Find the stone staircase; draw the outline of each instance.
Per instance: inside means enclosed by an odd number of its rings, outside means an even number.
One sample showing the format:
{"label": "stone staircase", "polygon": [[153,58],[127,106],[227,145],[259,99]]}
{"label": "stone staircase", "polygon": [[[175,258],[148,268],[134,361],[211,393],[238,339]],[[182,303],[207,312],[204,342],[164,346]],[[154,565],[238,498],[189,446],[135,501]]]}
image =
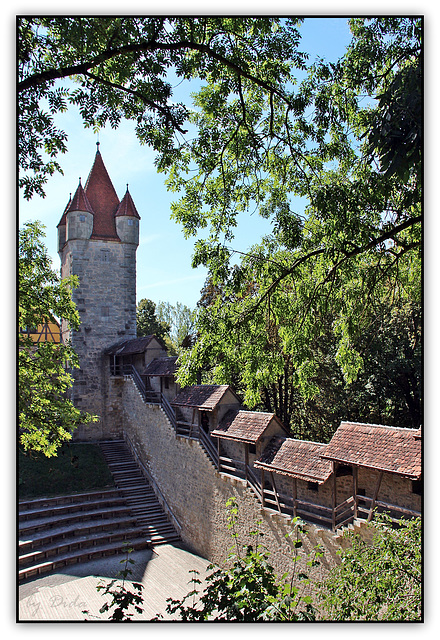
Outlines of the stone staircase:
{"label": "stone staircase", "polygon": [[120,553],[124,542],[137,549],[147,548],[148,544],[147,536],[140,526],[119,489],[19,502],[19,522],[18,526],[19,538],[19,581],[75,563],[85,562],[94,558]]}
{"label": "stone staircase", "polygon": [[18,518],[19,544],[18,572],[20,581],[79,562],[86,562],[94,558],[121,553],[124,543],[137,550],[160,544],[176,542],[180,539],[165,514],[153,491],[131,456],[123,441],[103,442],[101,446],[114,477],[116,488],[67,496],[20,501]]}
{"label": "stone staircase", "polygon": [[107,463],[112,473],[116,487],[120,490],[138,523],[146,534],[149,544],[154,545],[176,542],[180,541],[180,537],[167,517],[154,492],[149,482],[138,466],[126,444],[122,439],[112,441],[103,441],[99,443]]}

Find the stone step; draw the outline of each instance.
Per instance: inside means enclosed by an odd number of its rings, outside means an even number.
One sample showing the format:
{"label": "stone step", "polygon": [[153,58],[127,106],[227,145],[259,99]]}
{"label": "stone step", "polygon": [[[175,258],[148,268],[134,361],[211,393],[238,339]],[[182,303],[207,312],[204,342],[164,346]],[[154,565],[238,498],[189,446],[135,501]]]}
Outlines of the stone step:
{"label": "stone step", "polygon": [[[101,447],[114,478],[116,486],[122,491],[140,525],[146,528],[152,534],[151,543],[156,545],[163,536],[168,540],[178,541],[180,538],[169,521],[160,504],[149,482],[140,469],[124,441],[108,443],[101,443]],[[132,464],[127,462],[128,458]],[[153,531],[158,532],[153,535]]]}
{"label": "stone step", "polygon": [[65,514],[90,511],[107,507],[122,506],[126,504],[126,499],[120,494],[118,495],[99,500],[90,500],[83,502],[75,502],[59,505],[41,507],[34,509],[28,509],[24,511],[19,511],[19,521],[22,522],[34,519],[39,519],[47,517],[58,517]]}
{"label": "stone step", "polygon": [[19,541],[19,547],[20,553],[29,551],[37,546],[49,545],[57,541],[62,541],[68,538],[75,538],[80,539],[95,535],[97,533],[105,532],[111,534],[122,529],[134,528],[138,523],[137,519],[133,514],[127,517],[115,519],[97,519],[76,525],[74,529],[70,526],[51,528],[47,530],[23,535]]}
{"label": "stone step", "polygon": [[32,546],[31,550],[20,549],[19,566],[31,566],[42,562],[42,561],[58,555],[65,554],[80,550],[83,550],[101,545],[130,540],[131,538],[138,539],[141,532],[138,526],[129,528],[122,528],[113,532],[104,531],[84,536],[72,536],[61,540],[57,542],[47,543]]}
{"label": "stone step", "polygon": [[28,509],[34,509],[73,503],[78,502],[92,501],[106,498],[117,497],[121,495],[119,490],[115,488],[96,491],[51,497],[47,497],[18,501],[19,513]]}
{"label": "stone step", "polygon": [[[58,568],[81,562],[86,562],[95,558],[104,556],[117,554],[123,552],[121,541],[104,544],[88,549],[82,549],[57,556],[52,559],[41,562],[19,570],[19,580],[23,580],[34,576],[53,571]],[[136,550],[148,548],[150,544],[146,538],[142,537],[130,541],[130,547]]]}
{"label": "stone step", "polygon": [[19,525],[19,532],[20,536],[30,535],[36,532],[69,524],[75,527],[79,521],[83,521],[100,518],[104,519],[113,518],[117,516],[130,515],[131,510],[129,506],[125,505],[120,507],[115,507],[99,510],[93,510],[86,512],[82,512],[74,514],[69,514],[62,516],[58,516],[53,518],[47,517],[27,521]]}

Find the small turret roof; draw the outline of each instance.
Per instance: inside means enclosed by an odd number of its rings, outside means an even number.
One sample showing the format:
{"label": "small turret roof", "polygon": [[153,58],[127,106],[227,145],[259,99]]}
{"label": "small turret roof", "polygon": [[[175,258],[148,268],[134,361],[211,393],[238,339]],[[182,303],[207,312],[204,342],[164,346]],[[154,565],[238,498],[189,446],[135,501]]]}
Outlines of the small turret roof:
{"label": "small turret roof", "polygon": [[94,162],[85,186],[85,192],[94,211],[94,223],[91,238],[98,238],[109,239],[119,241],[119,238],[116,232],[115,219],[115,214],[119,206],[120,202],[107,171],[101,156],[98,146]]}
{"label": "small turret roof", "polygon": [[77,189],[74,196],[71,200],[69,208],[66,210],[66,214],[73,211],[83,211],[93,213],[94,215],[94,211],[90,202],[82,186],[80,181]]}
{"label": "small turret roof", "polygon": [[127,185],[127,189],[125,194],[115,214],[115,217],[122,216],[129,216],[134,217],[140,219],[140,217],[135,206]]}
{"label": "small turret roof", "polygon": [[69,196],[69,200],[65,208],[59,223],[58,223],[57,227],[64,226],[62,225],[66,225],[67,221],[66,216],[70,206],[72,200],[71,193]]}

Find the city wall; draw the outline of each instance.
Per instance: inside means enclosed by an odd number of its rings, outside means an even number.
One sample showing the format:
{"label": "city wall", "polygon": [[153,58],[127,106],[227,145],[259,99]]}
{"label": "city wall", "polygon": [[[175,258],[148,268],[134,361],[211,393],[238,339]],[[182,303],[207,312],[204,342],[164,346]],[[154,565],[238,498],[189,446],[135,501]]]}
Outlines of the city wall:
{"label": "city wall", "polygon": [[[140,459],[156,482],[171,510],[182,528],[181,533],[182,539],[193,551],[219,565],[224,565],[234,541],[228,526],[227,500],[232,497],[236,498],[238,506],[237,532],[240,545],[255,544],[255,537],[251,533],[259,522],[259,528],[263,535],[261,541],[270,553],[270,560],[278,576],[291,571],[295,537],[290,519],[262,508],[253,492],[242,480],[219,474],[208,458],[198,441],[176,435],[160,405],[149,405],[144,403],[133,381],[129,378],[109,378],[106,417],[106,432],[112,437],[120,437],[125,432]],[[330,567],[338,562],[337,551],[342,543],[341,536],[326,529],[307,523],[308,534],[303,537],[302,559],[299,563],[302,569],[306,569],[304,551],[311,552],[318,543],[324,547],[324,556],[321,560],[321,566],[314,570],[314,579],[324,577]]]}

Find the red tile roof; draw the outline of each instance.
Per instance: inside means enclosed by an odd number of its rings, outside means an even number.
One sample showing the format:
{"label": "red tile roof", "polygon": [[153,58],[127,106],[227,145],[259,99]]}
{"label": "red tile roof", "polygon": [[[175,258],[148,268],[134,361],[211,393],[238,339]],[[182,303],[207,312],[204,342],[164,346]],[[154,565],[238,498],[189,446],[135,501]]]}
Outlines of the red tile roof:
{"label": "red tile roof", "polygon": [[66,215],[68,211],[88,211],[94,214],[92,238],[111,240],[121,242],[117,234],[115,222],[115,216],[129,216],[141,219],[126,185],[127,190],[121,202],[120,202],[107,171],[98,147],[92,168],[90,172],[84,190],[80,184],[73,199],[70,196],[69,201],[57,226],[66,225]]}
{"label": "red tile roof", "polygon": [[177,355],[172,357],[166,357],[154,358],[147,366],[143,372],[142,375],[154,377],[155,376],[164,376],[166,377],[175,375],[177,366],[176,368]]}
{"label": "red tile roof", "polygon": [[70,202],[70,205],[65,214],[75,211],[80,211],[89,212],[93,214],[95,213],[91,204],[80,182],[74,196]]}
{"label": "red tile roof", "polygon": [[132,198],[128,190],[128,184],[127,186],[127,190],[115,214],[115,217],[122,216],[129,216],[134,217],[140,219],[140,217],[135,206]]}
{"label": "red tile roof", "polygon": [[420,430],[393,427],[358,423],[342,422],[327,447],[323,456],[324,458],[348,464],[352,464],[394,473],[416,479],[421,477],[421,447]]}
{"label": "red tile roof", "polygon": [[322,484],[329,478],[332,472],[332,464],[330,460],[325,460],[321,457],[327,446],[326,444],[298,440],[291,438],[284,438],[276,436],[270,442],[259,459],[254,463],[255,467],[268,470],[283,475],[315,482]]}
{"label": "red tile roof", "polygon": [[211,436],[232,440],[252,443],[256,443],[261,437],[269,425],[274,420],[281,431],[287,432],[284,426],[274,413],[245,411],[245,410],[234,409],[227,412],[216,429],[211,432]]}
{"label": "red tile roof", "polygon": [[139,353],[143,353],[153,339],[155,339],[161,344],[157,337],[154,335],[144,336],[144,337],[122,340],[104,350],[105,355],[113,355],[124,356]]}
{"label": "red tile roof", "polygon": [[65,208],[59,223],[58,223],[57,227],[59,227],[67,224],[67,220],[66,215],[67,217],[67,211],[69,210],[72,199],[71,194],[70,195],[69,200]]}
{"label": "red tile roof", "polygon": [[95,214],[93,230],[91,238],[98,238],[119,241],[119,238],[116,232],[115,219],[115,214],[119,206],[120,202],[102,159],[99,148],[96,153],[95,160],[87,180],[85,187],[86,194]]}
{"label": "red tile roof", "polygon": [[178,394],[171,404],[177,406],[197,408],[207,410],[214,410],[228,390],[237,398],[237,403],[239,401],[229,385],[195,385],[184,389]]}

